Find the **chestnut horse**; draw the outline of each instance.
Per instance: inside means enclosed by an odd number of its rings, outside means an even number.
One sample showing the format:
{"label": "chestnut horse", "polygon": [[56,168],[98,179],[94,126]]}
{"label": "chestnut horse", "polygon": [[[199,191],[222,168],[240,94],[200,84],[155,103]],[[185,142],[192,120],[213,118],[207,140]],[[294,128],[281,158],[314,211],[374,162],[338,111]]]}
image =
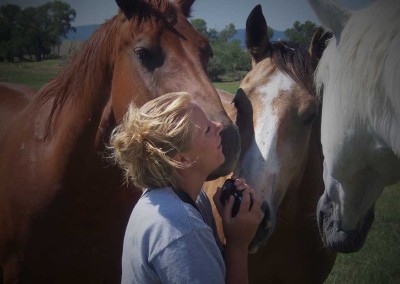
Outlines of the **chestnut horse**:
{"label": "chestnut horse", "polygon": [[123,176],[117,167],[104,158],[111,131],[122,118],[131,100],[138,106],[166,92],[188,91],[211,119],[222,122],[225,129],[221,132],[225,157],[225,163],[210,178],[228,174],[237,162],[240,150],[239,131],[226,114],[216,91],[207,76],[206,69],[211,52],[208,40],[194,29],[187,19],[193,0],[177,0],[173,2],[166,0],[116,0],[121,12],[98,29],[60,75],[36,93],[26,93],[24,88],[8,85],[0,87],[0,112],[1,116],[0,141],[2,148],[0,152],[0,264],[5,283],[120,283],[120,264],[124,231],[131,211],[141,192],[125,185]]}
{"label": "chestnut horse", "polygon": [[[256,6],[247,18],[246,29],[247,46],[253,58],[253,68],[244,78],[233,101],[237,111],[229,102],[234,98],[220,91],[220,95],[228,113],[237,123],[242,140],[242,151],[234,173],[244,178],[263,199],[263,208],[266,214],[249,249],[249,275],[250,283],[321,283],[326,279],[334,265],[336,254],[323,246],[318,230],[315,212],[318,200],[322,193],[324,186],[322,176],[323,157],[320,141],[320,106],[313,84],[313,74],[328,35],[319,30],[315,35],[309,52],[297,44],[289,42],[270,42],[268,38],[268,28],[260,6]],[[216,187],[222,185],[223,177],[205,185],[208,194],[213,195]],[[219,234],[223,238],[219,217],[218,220]]]}
{"label": "chestnut horse", "polygon": [[331,1],[309,0],[310,3],[323,24],[335,35],[329,43],[319,63],[316,75],[316,85],[323,89],[322,136],[323,153],[325,158],[324,171],[325,191],[318,204],[318,224],[325,244],[335,250],[341,252],[356,252],[363,247],[374,219],[374,205],[385,187],[400,182],[400,55],[400,0],[382,0],[374,2],[362,10],[351,12]]}

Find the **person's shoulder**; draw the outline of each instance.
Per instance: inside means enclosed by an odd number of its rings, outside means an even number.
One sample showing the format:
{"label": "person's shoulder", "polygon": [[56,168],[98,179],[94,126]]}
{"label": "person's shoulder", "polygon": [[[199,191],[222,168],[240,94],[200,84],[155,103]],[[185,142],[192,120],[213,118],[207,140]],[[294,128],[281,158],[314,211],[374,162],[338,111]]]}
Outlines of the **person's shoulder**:
{"label": "person's shoulder", "polygon": [[125,241],[138,244],[139,246],[148,248],[152,256],[161,251],[172,243],[185,236],[200,230],[212,230],[203,221],[199,212],[191,205],[183,202],[179,198],[170,188],[159,188],[145,192],[133,209],[125,235]]}
{"label": "person's shoulder", "polygon": [[143,224],[148,230],[155,231],[159,230],[168,231],[171,236],[179,237],[188,233],[193,230],[204,229],[208,227],[204,222],[200,213],[191,205],[180,200],[170,187],[149,190],[143,195],[133,210],[131,217],[135,219],[139,223],[146,222]]}

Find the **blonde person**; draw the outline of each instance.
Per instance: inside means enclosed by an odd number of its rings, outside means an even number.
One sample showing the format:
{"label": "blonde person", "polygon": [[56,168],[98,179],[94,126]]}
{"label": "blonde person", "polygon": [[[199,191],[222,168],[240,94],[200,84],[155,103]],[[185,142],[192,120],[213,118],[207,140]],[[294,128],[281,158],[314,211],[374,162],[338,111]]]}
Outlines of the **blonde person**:
{"label": "blonde person", "polygon": [[[214,197],[214,201],[222,217],[227,242],[222,256],[211,228],[213,221],[210,203],[201,187],[209,174],[224,162],[220,133],[222,124],[208,120],[204,112],[187,94],[183,92],[166,94],[147,103],[140,108],[130,107],[121,125],[113,131],[111,142],[115,159],[125,171],[128,178],[137,186],[145,190],[133,210],[125,234],[122,261],[122,283],[247,283],[247,248],[256,231],[258,225],[262,218],[259,199],[251,188],[242,179],[236,179],[235,184],[239,190],[244,190],[242,203],[238,214],[233,218],[231,212],[233,205],[233,197],[224,208],[219,200],[220,188]],[[250,206],[251,197],[254,203]]]}

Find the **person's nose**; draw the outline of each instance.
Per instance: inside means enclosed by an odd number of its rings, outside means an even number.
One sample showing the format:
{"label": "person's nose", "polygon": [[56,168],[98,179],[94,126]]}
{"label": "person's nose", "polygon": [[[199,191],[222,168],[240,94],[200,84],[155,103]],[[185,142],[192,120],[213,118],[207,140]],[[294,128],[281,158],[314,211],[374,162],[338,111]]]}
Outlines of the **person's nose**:
{"label": "person's nose", "polygon": [[216,134],[220,135],[218,134],[222,131],[223,127],[222,123],[218,122],[214,122]]}

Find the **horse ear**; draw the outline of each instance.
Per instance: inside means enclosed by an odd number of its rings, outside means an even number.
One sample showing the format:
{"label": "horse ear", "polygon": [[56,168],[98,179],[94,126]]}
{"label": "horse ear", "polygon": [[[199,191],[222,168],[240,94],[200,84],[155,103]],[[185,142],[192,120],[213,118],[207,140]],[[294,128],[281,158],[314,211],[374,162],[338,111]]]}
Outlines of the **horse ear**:
{"label": "horse ear", "polygon": [[135,6],[137,5],[137,1],[127,0],[116,0],[117,5],[118,5],[121,10],[125,15],[127,18],[131,18],[133,14],[134,9],[135,11]]}
{"label": "horse ear", "polygon": [[322,27],[318,27],[313,36],[310,46],[309,51],[311,58],[316,61],[317,63],[322,56],[322,55],[328,43],[328,41],[333,35],[332,33],[328,31],[323,29]]}
{"label": "horse ear", "polygon": [[180,9],[184,16],[188,18],[189,16],[190,18],[191,8],[191,7],[195,0],[176,0],[175,2]]}
{"label": "horse ear", "polygon": [[262,11],[261,5],[257,5],[251,12],[248,17],[246,23],[246,45],[255,62],[259,62],[261,59],[267,55],[266,52],[269,45],[269,40],[267,23],[263,14]]}
{"label": "horse ear", "polygon": [[349,18],[351,17],[352,13],[348,10],[343,7],[339,6],[335,1],[317,0],[309,0],[309,2],[314,11],[321,22],[323,26],[332,31],[335,36],[337,43],[339,43],[342,32]]}

